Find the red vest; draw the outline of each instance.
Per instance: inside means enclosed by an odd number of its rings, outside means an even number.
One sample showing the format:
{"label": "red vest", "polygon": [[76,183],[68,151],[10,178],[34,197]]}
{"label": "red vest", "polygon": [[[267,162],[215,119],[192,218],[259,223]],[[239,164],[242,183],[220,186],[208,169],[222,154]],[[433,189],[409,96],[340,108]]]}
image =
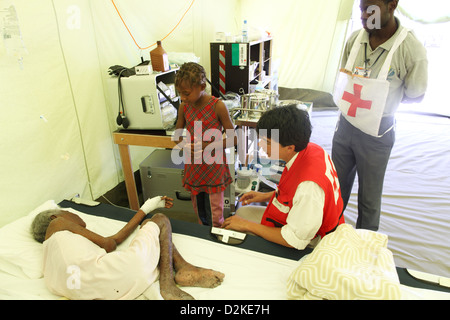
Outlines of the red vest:
{"label": "red vest", "polygon": [[337,174],[330,156],[319,146],[313,143],[309,143],[306,149],[301,151],[292,165],[289,170],[285,168],[280,180],[278,187],[265,211],[260,224],[273,227],[281,227],[286,225],[287,216],[293,205],[293,199],[296,191],[299,184],[305,181],[311,181],[316,183],[323,189],[325,196],[322,224],[317,233],[323,238],[326,234],[335,230],[339,224],[345,223],[343,215],[343,201],[341,197]]}

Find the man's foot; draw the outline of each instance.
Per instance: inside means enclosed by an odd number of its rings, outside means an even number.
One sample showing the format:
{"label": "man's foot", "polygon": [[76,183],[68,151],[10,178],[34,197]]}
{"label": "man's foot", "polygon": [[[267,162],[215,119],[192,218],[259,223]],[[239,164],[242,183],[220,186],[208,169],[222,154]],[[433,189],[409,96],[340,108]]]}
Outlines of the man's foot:
{"label": "man's foot", "polygon": [[160,281],[160,291],[161,295],[164,299],[165,300],[194,300],[194,298],[190,295],[177,287],[174,283],[164,285],[164,283]]}
{"label": "man's foot", "polygon": [[221,284],[225,276],[223,273],[208,269],[197,267],[188,264],[176,272],[175,277],[175,282],[181,286],[192,287],[215,288]]}

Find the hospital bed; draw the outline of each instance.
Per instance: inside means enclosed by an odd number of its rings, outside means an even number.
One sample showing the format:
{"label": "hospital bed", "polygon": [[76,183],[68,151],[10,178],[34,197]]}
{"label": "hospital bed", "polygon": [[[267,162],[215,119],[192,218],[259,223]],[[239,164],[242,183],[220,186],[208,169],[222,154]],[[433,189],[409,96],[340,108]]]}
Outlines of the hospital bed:
{"label": "hospital bed", "polygon": [[[450,118],[399,112],[397,116],[397,128],[396,141],[387,170],[383,194],[381,219],[379,233],[388,235],[388,248],[392,253],[403,299],[450,299],[450,289],[433,283],[435,277],[426,282],[411,276],[412,269],[449,278],[450,274],[450,217]],[[211,235],[210,228],[171,218],[174,243],[185,258],[193,264],[223,272],[226,276],[222,285],[214,289],[186,288],[187,292],[201,300],[284,300],[288,299],[287,284],[292,274],[313,251],[309,249],[299,251],[280,246],[250,235],[239,245],[228,245],[217,242]],[[42,245],[32,240],[29,230],[32,218],[38,212],[57,205],[54,201],[49,200],[33,210],[28,215],[0,228],[0,299],[61,299],[46,289],[42,276]],[[330,153],[333,133],[338,115],[329,95],[314,91],[280,88],[280,99],[290,100],[314,101],[314,110],[312,114],[313,133],[311,139]],[[105,204],[90,206],[64,201],[58,204],[80,215],[92,230],[104,235],[114,234],[135,212],[129,209]],[[349,225],[355,225],[357,208],[356,204],[357,180],[344,216]],[[140,299],[160,299],[157,282],[142,295]]]}
{"label": "hospital bed", "polygon": [[[199,300],[286,300],[288,279],[298,266],[300,261],[312,253],[312,249],[298,250],[286,248],[249,234],[241,244],[231,245],[220,243],[212,236],[209,227],[178,220],[171,219],[174,243],[186,260],[195,265],[213,269],[225,273],[225,281],[218,287],[213,289],[197,288],[183,288],[189,293]],[[0,299],[59,299],[63,298],[52,294],[46,289],[42,275],[42,245],[34,241],[30,235],[29,228],[34,216],[43,210],[59,206],[80,215],[90,229],[106,236],[115,233],[136,213],[130,209],[104,204],[90,206],[65,200],[58,204],[50,200],[45,202],[27,215],[1,228],[0,233]],[[406,269],[396,267],[402,299],[450,299],[450,289],[441,286],[415,279]],[[159,284],[155,283],[144,292],[138,299],[161,299],[159,292]],[[129,245],[131,237],[118,248]]]}

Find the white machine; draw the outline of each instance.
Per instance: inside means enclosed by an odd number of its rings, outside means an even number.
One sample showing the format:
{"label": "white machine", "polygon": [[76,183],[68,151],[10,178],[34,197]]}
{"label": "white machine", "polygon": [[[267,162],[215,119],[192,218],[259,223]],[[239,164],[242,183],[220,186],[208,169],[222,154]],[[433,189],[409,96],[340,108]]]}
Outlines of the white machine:
{"label": "white machine", "polygon": [[259,181],[258,174],[260,173],[261,167],[260,165],[255,165],[258,167],[254,168],[249,167],[247,168],[240,166],[236,173],[236,178],[237,176],[235,187],[235,192],[241,194],[251,191],[258,191],[259,187]]}
{"label": "white machine", "polygon": [[176,122],[177,112],[180,102],[179,97],[177,97],[174,83],[177,69],[165,72],[142,75],[134,75],[127,77],[121,76],[108,79],[109,94],[113,113],[117,115],[117,124],[119,128],[143,130],[164,130],[172,128]]}
{"label": "white machine", "polygon": [[239,165],[239,169],[236,169],[236,176],[235,191],[238,195],[238,197],[243,194],[252,191],[258,191],[260,186],[261,182],[267,186],[273,189],[277,189],[277,185],[279,182],[284,167],[274,164],[264,167],[260,164],[257,164],[246,167]]}

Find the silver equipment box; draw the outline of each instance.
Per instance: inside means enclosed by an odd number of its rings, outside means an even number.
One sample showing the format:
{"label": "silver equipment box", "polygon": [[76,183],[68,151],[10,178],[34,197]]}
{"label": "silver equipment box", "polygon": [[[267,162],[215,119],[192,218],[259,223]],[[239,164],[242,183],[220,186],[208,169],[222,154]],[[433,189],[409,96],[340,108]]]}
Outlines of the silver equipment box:
{"label": "silver equipment box", "polygon": [[[170,210],[164,209],[160,211],[170,217],[170,212],[173,211],[178,213],[181,212],[191,214],[195,217],[197,216],[194,211],[191,200],[191,193],[182,186],[182,181],[184,173],[184,164],[174,164],[171,158],[171,154],[172,150],[156,149],[140,164],[140,175],[142,184],[143,196],[144,200],[157,196],[167,196],[173,199],[174,206]],[[234,184],[232,184],[225,190],[224,199],[224,218],[228,217],[235,209],[234,198]],[[234,169],[232,174],[234,176]]]}
{"label": "silver equipment box", "polygon": [[180,101],[177,95],[174,84],[177,68],[163,73],[154,73],[147,75],[135,75],[128,77],[121,77],[119,82],[119,77],[112,77],[107,80],[111,112],[116,118],[119,112],[128,119],[128,126],[124,127],[122,123],[117,125],[119,129],[150,130],[167,130],[174,126]]}

